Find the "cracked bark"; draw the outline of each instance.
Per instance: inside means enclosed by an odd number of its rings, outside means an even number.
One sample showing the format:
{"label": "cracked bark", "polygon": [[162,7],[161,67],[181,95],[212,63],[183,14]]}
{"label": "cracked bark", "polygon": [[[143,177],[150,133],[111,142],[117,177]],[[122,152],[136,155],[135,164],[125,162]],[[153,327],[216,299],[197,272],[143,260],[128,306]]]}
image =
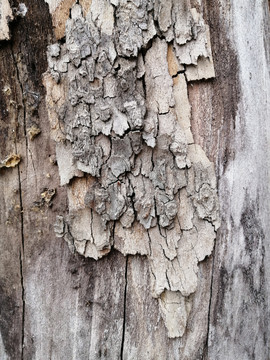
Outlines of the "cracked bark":
{"label": "cracked bark", "polygon": [[[70,17],[66,23],[65,40],[48,46],[48,59],[49,69],[44,78],[53,137],[57,144],[57,158],[61,183],[67,185],[69,197],[69,216],[57,222],[56,233],[58,237],[73,238],[72,247],[82,255],[98,259],[108,254],[113,246],[125,255],[137,253],[148,255],[146,229],[149,235],[151,251],[150,264],[155,274],[152,291],[153,297],[160,297],[160,307],[170,337],[184,336],[188,315],[184,298],[195,292],[197,284],[197,264],[210,254],[219,224],[215,174],[212,165],[201,148],[193,143],[190,127],[190,107],[187,91],[187,81],[213,77],[214,73],[208,27],[196,9],[187,6],[184,13],[177,13],[179,4],[175,2],[172,8],[172,15],[167,14],[162,4],[149,2],[136,4],[121,2],[113,6],[105,1],[98,5],[94,1],[85,17],[83,6],[76,4],[71,8]],[[178,211],[182,221],[187,210],[184,204],[186,196],[190,215],[190,229],[181,221],[179,226],[176,215]],[[173,310],[178,313],[178,323],[170,314],[177,298],[180,306]],[[139,228],[142,237],[134,247],[131,243]],[[126,18],[129,11],[133,21],[127,25]],[[164,25],[162,10],[167,18]],[[70,229],[70,234],[66,233],[63,228]],[[157,22],[149,26],[154,18]]]}
{"label": "cracked bark", "polygon": [[[19,8],[19,2],[14,0],[9,3],[14,10],[12,22],[3,23],[4,15],[0,21],[0,71],[1,75],[0,98],[0,190],[1,194],[0,217],[0,359],[130,359],[134,358],[157,359],[225,359],[229,358],[264,359],[269,358],[269,307],[269,251],[267,239],[269,200],[267,185],[268,170],[267,107],[264,97],[269,91],[267,60],[269,36],[267,32],[269,11],[267,2],[254,5],[251,1],[240,1],[236,5],[223,1],[185,1],[187,5],[197,9],[191,13],[194,20],[199,12],[210,27],[216,79],[208,81],[197,79],[215,76],[206,61],[195,66],[177,64],[176,57],[187,63],[194,60],[196,50],[188,32],[181,16],[175,26],[178,43],[188,42],[189,56],[176,44],[174,53],[171,43],[172,31],[171,9],[181,4],[175,0],[167,2],[155,1],[154,18],[146,23],[150,32],[126,50],[124,44],[130,45],[139,33],[135,26],[128,29],[125,38],[117,31],[117,50],[124,57],[140,55],[141,41],[150,43],[138,58],[135,68],[129,68],[129,76],[136,68],[141,94],[147,94],[151,82],[159,82],[159,74],[149,75],[152,59],[146,54],[158,44],[156,60],[164,51],[161,44],[169,42],[167,60],[170,64],[169,75],[173,81],[174,107],[187,138],[188,148],[192,149],[192,143],[199,144],[214,164],[218,180],[221,209],[221,224],[213,255],[210,242],[207,252],[210,256],[203,260],[198,246],[193,242],[199,229],[188,187],[182,188],[175,202],[180,200],[180,211],[173,222],[176,231],[183,230],[183,240],[176,257],[174,249],[176,238],[169,237],[166,222],[146,230],[140,222],[128,227],[140,206],[131,205],[122,221],[113,219],[111,252],[105,247],[106,237],[99,237],[97,211],[91,209],[90,218],[84,208],[84,195],[89,189],[92,180],[83,174],[87,165],[73,166],[72,143],[64,148],[50,140],[51,131],[47,112],[53,109],[46,103],[42,77],[48,66],[46,48],[63,38],[72,1],[48,1],[51,10],[44,1],[25,0],[27,13]],[[107,34],[111,32],[110,13],[109,1],[80,0],[84,17],[91,10],[97,27]],[[140,154],[135,154],[139,160],[134,169],[134,176],[128,175],[128,182],[136,182],[143,172],[142,188],[149,186],[149,168],[154,169],[158,157],[145,146]],[[188,314],[182,338],[169,339],[166,326],[178,317],[174,306],[183,300],[176,299],[178,285],[186,295],[182,307]],[[194,261],[200,262],[194,278],[181,276],[183,262],[191,253],[196,248]],[[95,249],[82,241],[86,232],[81,231],[82,225],[96,241],[99,253],[107,256],[96,261],[76,254],[75,250],[92,257]],[[104,165],[113,156],[119,157],[116,145],[103,134],[96,141],[105,148]],[[119,10],[120,1],[113,0],[113,22],[121,25],[126,15],[124,6]],[[167,119],[173,107],[165,108],[169,93],[165,93],[156,113],[158,117]],[[196,199],[198,210],[202,214],[201,200],[211,191],[197,183]],[[122,140],[133,132],[118,125],[114,128]],[[161,310],[170,304],[174,317],[163,320]],[[182,113],[183,105],[179,100],[188,92],[186,108],[191,104],[192,112]],[[240,20],[244,11],[252,26],[248,30]],[[63,101],[67,90],[60,83],[58,101]],[[0,14],[9,14],[6,0],[0,4]],[[66,168],[66,175],[59,179],[56,158],[59,167]],[[157,282],[162,290],[160,298],[153,298]],[[145,134],[143,140],[151,144],[156,135]],[[107,124],[107,109],[100,103],[103,118]],[[162,123],[153,123],[158,134],[163,131]],[[68,243],[54,237],[55,229]],[[160,272],[163,261],[172,265]],[[188,294],[197,277],[196,291]],[[77,234],[79,229],[81,238],[73,239],[70,232]],[[112,87],[108,81],[107,96],[111,96]],[[62,126],[58,136],[65,136],[66,129]],[[163,35],[159,40],[161,33],[155,34],[158,25]],[[97,197],[107,196],[98,189]],[[106,69],[106,58],[99,56]],[[157,84],[151,96],[156,98]],[[178,257],[185,254],[179,266]],[[260,64],[257,69],[253,66],[257,60]],[[193,34],[200,29],[195,24]],[[259,34],[265,43],[258,42]],[[141,1],[132,1],[137,7]],[[114,196],[114,187],[108,196]],[[205,226],[210,225],[206,215]],[[133,144],[138,144],[134,134]],[[76,222],[76,212],[81,223]],[[127,157],[129,146],[125,145]],[[174,284],[175,277],[180,285]],[[63,71],[64,62],[59,65]]]}

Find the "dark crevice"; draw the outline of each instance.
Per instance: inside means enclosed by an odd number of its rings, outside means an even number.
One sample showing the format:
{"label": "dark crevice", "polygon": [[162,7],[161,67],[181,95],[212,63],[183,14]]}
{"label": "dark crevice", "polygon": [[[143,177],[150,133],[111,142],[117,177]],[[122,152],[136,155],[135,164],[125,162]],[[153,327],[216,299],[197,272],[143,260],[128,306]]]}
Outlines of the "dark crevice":
{"label": "dark crevice", "polygon": [[181,70],[176,73],[177,74],[172,75],[172,78],[176,78],[177,76],[181,74],[185,74],[186,69],[182,70]]}
{"label": "dark crevice", "polygon": [[126,259],[125,272],[125,280],[124,297],[124,301],[123,318],[123,328],[122,333],[121,350],[120,359],[123,360],[124,347],[125,339],[126,321],[126,314],[127,296],[127,276],[128,264],[128,260],[129,256],[127,255]]}
{"label": "dark crevice", "polygon": [[148,50],[153,46],[153,42],[158,38],[160,37],[156,34],[150,39],[149,39],[147,43],[143,45],[141,49],[143,56],[145,56]]}
{"label": "dark crevice", "polygon": [[212,252],[212,262],[211,277],[210,292],[209,303],[208,312],[207,331],[206,337],[203,354],[202,356],[202,360],[206,360],[210,357],[208,357],[209,343],[210,330],[211,314],[212,301],[213,291],[213,283],[214,273],[215,261],[215,257],[216,241],[214,244],[214,248]]}
{"label": "dark crevice", "polygon": [[95,244],[95,240],[93,234],[93,211],[91,208],[90,212],[91,210],[91,236],[93,243],[94,244]]}
{"label": "dark crevice", "polygon": [[158,115],[165,115],[169,114],[170,111],[165,111],[167,112],[158,112]]}
{"label": "dark crevice", "polygon": [[166,278],[169,288],[168,290],[171,290],[171,287],[170,282],[168,276],[167,269],[165,273],[166,274]]}
{"label": "dark crevice", "polygon": [[24,287],[23,268],[23,251],[20,251],[20,273],[21,279],[22,297],[22,325],[21,344],[21,360],[25,359],[24,358],[24,342],[25,334],[24,336],[25,318],[25,292]]}
{"label": "dark crevice", "polygon": [[24,269],[24,224],[23,207],[22,194],[21,181],[20,170],[20,166],[18,166],[18,170],[19,190],[20,210],[21,224],[21,239],[20,262],[20,270],[21,286],[22,306],[22,324],[21,345],[21,360],[25,359],[24,358],[24,340],[25,336],[24,332],[25,324],[25,298],[24,279],[24,275],[23,277]]}
{"label": "dark crevice", "polygon": [[111,229],[112,227],[110,240],[111,246],[112,251],[114,249],[115,233],[116,221],[112,221],[111,224],[112,222]]}
{"label": "dark crevice", "polygon": [[149,248],[150,252],[149,256],[151,257],[152,255],[151,240],[150,234],[149,233],[149,229],[146,229],[149,243]]}
{"label": "dark crevice", "polygon": [[[159,244],[163,253],[165,259],[167,259],[170,263],[171,261],[171,259],[167,256],[165,251],[161,244]],[[169,284],[170,284],[167,274],[167,269],[166,272],[166,276],[168,283]]]}
{"label": "dark crevice", "polygon": [[187,78],[186,72],[184,72],[184,75],[187,87],[187,91],[189,103],[190,103],[190,99],[188,86],[189,82]]}
{"label": "dark crevice", "polygon": [[[140,81],[141,79],[142,83],[145,99],[147,95],[147,91],[145,77],[145,73],[141,78]],[[146,110],[145,117],[146,119],[147,113],[147,107]],[[144,63],[145,63],[144,57],[143,59]]]}

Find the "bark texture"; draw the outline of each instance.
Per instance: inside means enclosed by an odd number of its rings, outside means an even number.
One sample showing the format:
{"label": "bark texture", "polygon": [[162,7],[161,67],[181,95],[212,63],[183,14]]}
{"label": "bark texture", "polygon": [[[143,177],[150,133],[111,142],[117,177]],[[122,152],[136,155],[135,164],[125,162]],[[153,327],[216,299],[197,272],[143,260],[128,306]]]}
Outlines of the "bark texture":
{"label": "bark texture", "polygon": [[89,11],[77,3],[71,9],[71,14],[66,23],[65,40],[62,45],[58,42],[48,47],[48,58],[49,70],[44,80],[47,90],[47,100],[53,137],[56,142],[56,158],[59,169],[61,184],[68,186],[69,215],[65,218],[60,214],[55,225],[56,234],[67,241],[72,251],[76,250],[83,256],[98,259],[107,254],[114,247],[125,255],[132,254],[146,255],[150,261],[152,280],[152,294],[159,299],[160,308],[170,337],[178,337],[184,334],[191,305],[190,295],[195,292],[197,285],[197,263],[211,253],[219,222],[215,172],[213,167],[200,146],[194,144],[190,126],[190,107],[187,91],[187,81],[214,76],[209,34],[209,30],[200,13],[188,3],[136,2],[121,1],[113,4],[105,1],[92,1]]}
{"label": "bark texture", "polygon": [[[267,124],[269,116],[269,10],[267,1],[239,1],[236,5],[226,1],[96,1],[82,0],[74,7],[74,1],[46,1],[29,0],[24,3],[2,1],[0,8],[0,109],[1,113],[0,170],[1,193],[0,216],[0,359],[269,359],[269,245],[267,240],[269,223],[269,130]],[[218,181],[221,222],[213,255],[205,259],[212,251],[218,223],[214,168],[209,159],[214,162]],[[209,28],[211,36],[212,52],[210,47]]]}

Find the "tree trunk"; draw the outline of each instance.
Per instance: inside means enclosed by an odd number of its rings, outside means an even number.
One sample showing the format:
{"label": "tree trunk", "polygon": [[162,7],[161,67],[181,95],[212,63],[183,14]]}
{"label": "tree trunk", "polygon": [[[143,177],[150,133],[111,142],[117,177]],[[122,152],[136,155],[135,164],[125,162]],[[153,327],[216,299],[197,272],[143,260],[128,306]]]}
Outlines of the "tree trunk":
{"label": "tree trunk", "polygon": [[212,359],[269,359],[270,250],[267,235],[269,228],[269,99],[269,1],[183,0],[26,0],[24,4],[14,0],[3,0],[0,5],[0,224],[0,359]]}

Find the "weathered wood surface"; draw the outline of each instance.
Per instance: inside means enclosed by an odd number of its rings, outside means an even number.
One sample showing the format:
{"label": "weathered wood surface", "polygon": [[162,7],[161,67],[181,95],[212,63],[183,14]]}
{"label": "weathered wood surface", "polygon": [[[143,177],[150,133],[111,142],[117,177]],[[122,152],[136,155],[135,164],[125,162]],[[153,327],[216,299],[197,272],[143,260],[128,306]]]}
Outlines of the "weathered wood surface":
{"label": "weathered wood surface", "polygon": [[[224,143],[226,138],[227,146],[219,145],[219,153],[224,154],[217,159],[219,172],[219,194],[221,209],[222,225],[214,256],[214,261],[209,340],[209,359],[269,359],[269,306],[270,302],[269,273],[269,224],[269,130],[270,109],[269,100],[269,7],[266,1],[249,2],[238,1],[232,3],[229,8],[231,16],[222,23],[229,35],[236,57],[238,65],[235,69],[235,61],[229,64],[232,71],[236,73],[238,80],[233,76],[230,80],[230,74],[221,64],[221,82],[225,88],[230,84],[231,91],[226,91],[228,104],[222,107],[235,109],[234,117],[224,113],[223,122],[224,131],[219,132],[219,144]],[[218,26],[215,22],[216,17],[212,15],[213,27]],[[223,42],[226,54],[230,51]],[[212,118],[218,120],[218,114]],[[238,104],[233,106],[237,98]],[[228,56],[232,61],[234,56]],[[238,96],[236,87],[238,81]]]}
{"label": "weathered wood surface", "polygon": [[[193,82],[187,87],[192,108],[192,129],[195,142],[202,146],[210,159],[215,162],[218,177],[221,225],[213,254],[199,265],[197,290],[192,297],[193,304],[183,338],[169,339],[159,310],[158,301],[151,296],[150,268],[146,257],[129,255],[125,257],[115,250],[106,257],[97,261],[72,254],[65,242],[55,237],[53,226],[57,214],[68,211],[66,190],[60,184],[55,158],[55,144],[50,139],[50,128],[45,101],[45,93],[42,83],[42,75],[47,69],[46,46],[55,42],[48,5],[40,0],[29,0],[24,2],[28,11],[25,17],[17,17],[10,25],[11,41],[0,41],[0,109],[1,113],[0,160],[13,153],[21,155],[21,161],[15,168],[0,168],[0,215],[0,359],[228,359],[269,359],[269,353],[269,225],[269,65],[269,9],[266,1],[240,0],[236,3],[215,0],[203,2],[204,16],[210,27],[216,78],[210,81]],[[40,129],[41,133],[31,141],[28,129]],[[12,1],[11,7],[18,7],[17,1]],[[61,39],[64,29],[55,36]],[[53,22],[63,20],[54,16]],[[50,198],[55,188],[56,195]],[[191,1],[193,7],[198,1]]]}

